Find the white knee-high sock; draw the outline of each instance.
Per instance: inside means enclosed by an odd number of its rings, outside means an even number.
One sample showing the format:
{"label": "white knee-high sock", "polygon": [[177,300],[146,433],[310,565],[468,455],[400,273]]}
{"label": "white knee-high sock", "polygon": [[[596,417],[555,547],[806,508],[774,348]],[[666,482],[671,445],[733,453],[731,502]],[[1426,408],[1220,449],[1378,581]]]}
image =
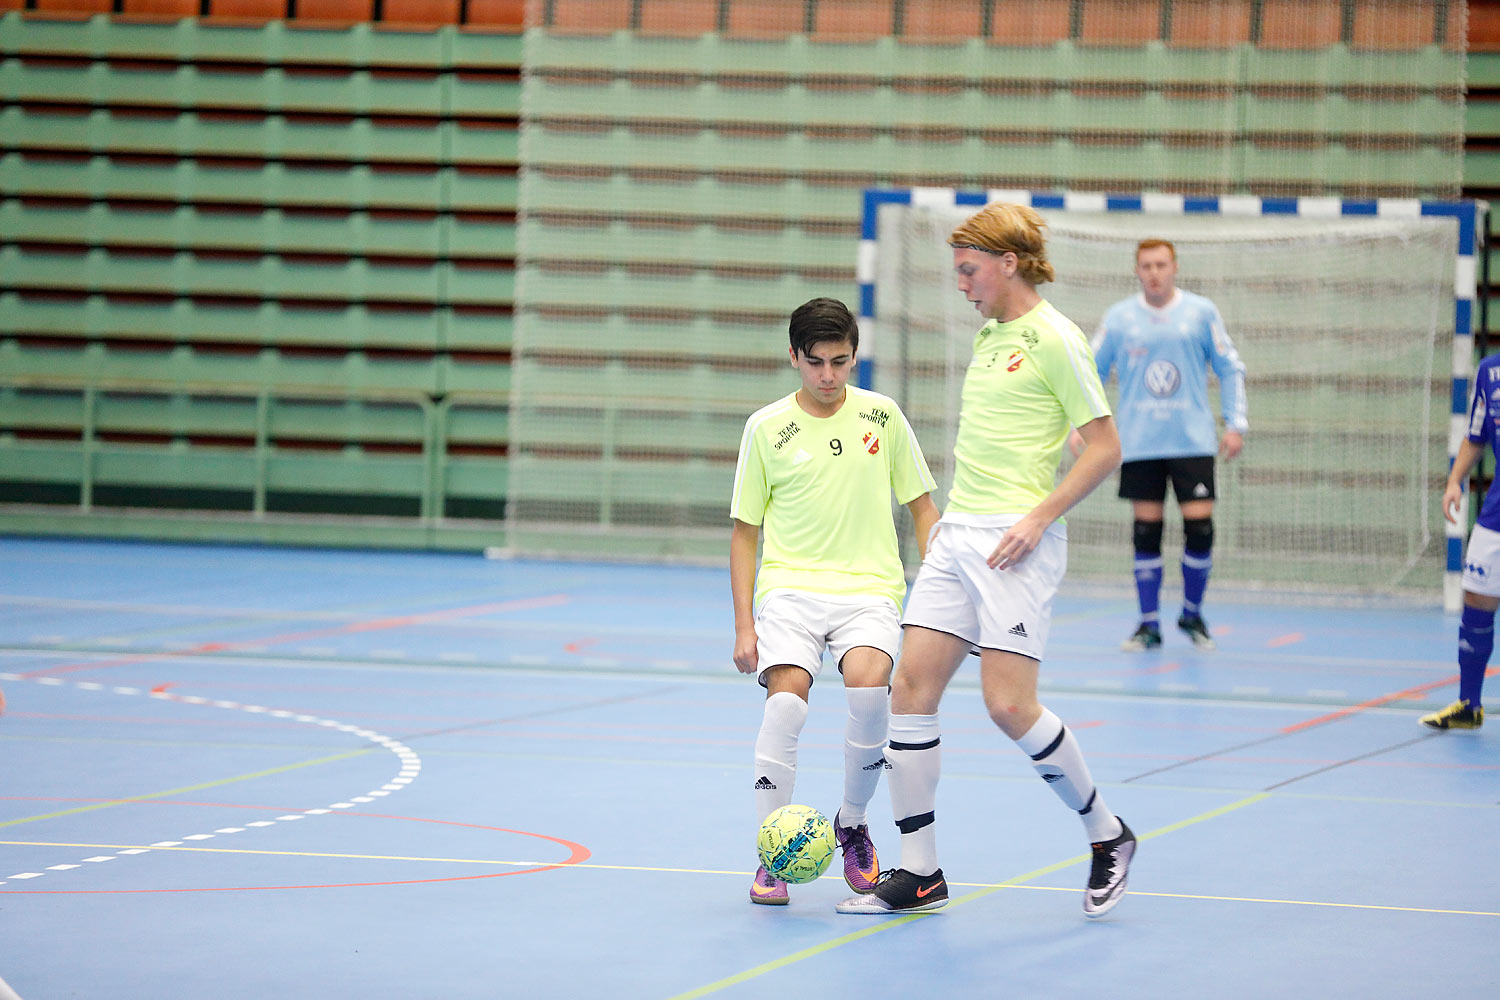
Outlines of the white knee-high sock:
{"label": "white knee-high sock", "polygon": [[890,786],[893,814],[901,834],[901,868],[920,876],[930,875],[938,870],[934,819],[936,790],[941,768],[939,717],[935,715],[892,715],[890,721],[890,741],[885,755],[891,767]]}
{"label": "white knee-high sock", "polygon": [[873,796],[883,769],[889,766],[884,757],[888,738],[889,716],[889,690],[884,687],[846,689],[848,705],[844,751],[845,757],[844,798],[838,814],[842,826],[855,827],[866,823],[867,806]]}
{"label": "white knee-high sock", "polygon": [[1102,842],[1118,836],[1122,828],[1118,820],[1105,804],[1094,784],[1075,737],[1054,713],[1043,707],[1041,718],[1015,743],[1031,757],[1035,769],[1065,804],[1080,814],[1091,841]]}
{"label": "white knee-high sock", "polygon": [[809,705],[794,693],[782,691],[771,695],[766,701],[762,725],[755,744],[754,758],[756,774],[754,788],[757,808],[761,822],[774,810],[791,802],[795,778],[798,740],[808,714]]}

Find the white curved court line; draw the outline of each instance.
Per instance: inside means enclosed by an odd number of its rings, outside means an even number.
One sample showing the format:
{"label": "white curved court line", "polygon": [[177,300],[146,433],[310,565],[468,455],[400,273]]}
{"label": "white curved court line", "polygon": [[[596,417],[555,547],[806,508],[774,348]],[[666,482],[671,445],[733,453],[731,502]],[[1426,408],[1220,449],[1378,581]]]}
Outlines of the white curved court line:
{"label": "white curved court line", "polygon": [[[112,855],[102,855],[79,859],[79,863],[64,863],[48,866],[39,871],[24,871],[0,877],[0,887],[11,881],[30,881],[54,871],[67,871],[83,867],[85,863],[99,864],[121,856],[151,853],[150,848],[178,848],[186,842],[198,842],[247,832],[248,828],[262,828],[355,807],[355,803],[368,803],[405,788],[421,775],[421,760],[415,751],[398,740],[367,728],[309,714],[228,700],[214,699],[162,690],[147,691],[133,686],[107,685],[91,681],[69,681],[54,677],[29,678],[13,673],[0,673],[0,681],[29,681],[46,686],[68,686],[87,692],[105,691],[117,695],[135,697],[143,696],[179,704],[238,711],[322,727],[353,735],[390,751],[398,757],[399,767],[397,774],[378,787],[322,807],[303,810],[266,820],[181,835],[176,839],[154,842],[149,847],[121,850]],[[4,992],[0,990],[0,1000],[6,1000]]]}

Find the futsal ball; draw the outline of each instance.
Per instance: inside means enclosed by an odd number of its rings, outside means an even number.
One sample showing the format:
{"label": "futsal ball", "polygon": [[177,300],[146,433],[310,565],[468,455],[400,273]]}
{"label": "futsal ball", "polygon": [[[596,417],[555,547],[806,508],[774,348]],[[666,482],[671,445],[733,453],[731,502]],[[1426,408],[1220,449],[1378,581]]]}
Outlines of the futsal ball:
{"label": "futsal ball", "polygon": [[795,884],[811,882],[824,873],[830,865],[836,845],[832,825],[822,813],[811,806],[792,804],[777,809],[767,817],[758,832],[757,847],[761,863],[772,878]]}

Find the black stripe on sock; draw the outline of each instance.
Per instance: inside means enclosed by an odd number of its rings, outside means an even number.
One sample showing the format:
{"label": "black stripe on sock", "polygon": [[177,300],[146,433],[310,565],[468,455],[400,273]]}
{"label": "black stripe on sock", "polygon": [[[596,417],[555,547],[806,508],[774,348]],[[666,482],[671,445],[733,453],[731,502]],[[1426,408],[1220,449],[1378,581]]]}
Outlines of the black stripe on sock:
{"label": "black stripe on sock", "polygon": [[1038,753],[1030,756],[1033,761],[1041,761],[1055,751],[1063,740],[1067,732],[1066,725],[1061,727],[1057,736],[1045,749]]}
{"label": "black stripe on sock", "polygon": [[934,812],[930,811],[926,813],[897,820],[896,824],[902,834],[912,833],[932,824],[936,818]]}
{"label": "black stripe on sock", "polygon": [[1097,786],[1092,792],[1085,806],[1077,812],[1081,815],[1087,815],[1092,809],[1097,796]]}
{"label": "black stripe on sock", "polygon": [[940,744],[940,738],[934,738],[933,740],[922,743],[905,743],[894,741],[889,742],[888,747],[892,750],[911,751],[924,750],[934,748]]}

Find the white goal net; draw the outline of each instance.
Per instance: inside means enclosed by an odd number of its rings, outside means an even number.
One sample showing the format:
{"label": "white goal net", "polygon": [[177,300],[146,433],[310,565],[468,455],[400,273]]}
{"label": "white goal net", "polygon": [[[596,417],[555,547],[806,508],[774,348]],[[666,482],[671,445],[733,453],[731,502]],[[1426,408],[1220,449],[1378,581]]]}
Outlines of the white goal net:
{"label": "white goal net", "polygon": [[[1219,499],[1215,511],[1214,586],[1349,594],[1417,593],[1436,600],[1443,583],[1445,542],[1439,499],[1446,470],[1458,226],[1454,218],[1411,217],[1108,213],[1042,209],[1058,281],[1038,289],[1091,338],[1108,305],[1139,290],[1133,274],[1135,245],[1144,237],[1173,240],[1180,261],[1179,286],[1215,300],[1246,368],[1250,428],[1241,457],[1217,463]],[[874,387],[900,401],[918,434],[943,492],[949,485],[960,388],[979,318],[954,286],[948,235],[975,206],[881,205],[874,274]],[[1070,579],[1128,581],[1131,562],[1131,513],[1113,476],[1068,515]],[[1164,554],[1181,552],[1181,520],[1169,499]],[[1217,387],[1209,373],[1217,416]]]}

